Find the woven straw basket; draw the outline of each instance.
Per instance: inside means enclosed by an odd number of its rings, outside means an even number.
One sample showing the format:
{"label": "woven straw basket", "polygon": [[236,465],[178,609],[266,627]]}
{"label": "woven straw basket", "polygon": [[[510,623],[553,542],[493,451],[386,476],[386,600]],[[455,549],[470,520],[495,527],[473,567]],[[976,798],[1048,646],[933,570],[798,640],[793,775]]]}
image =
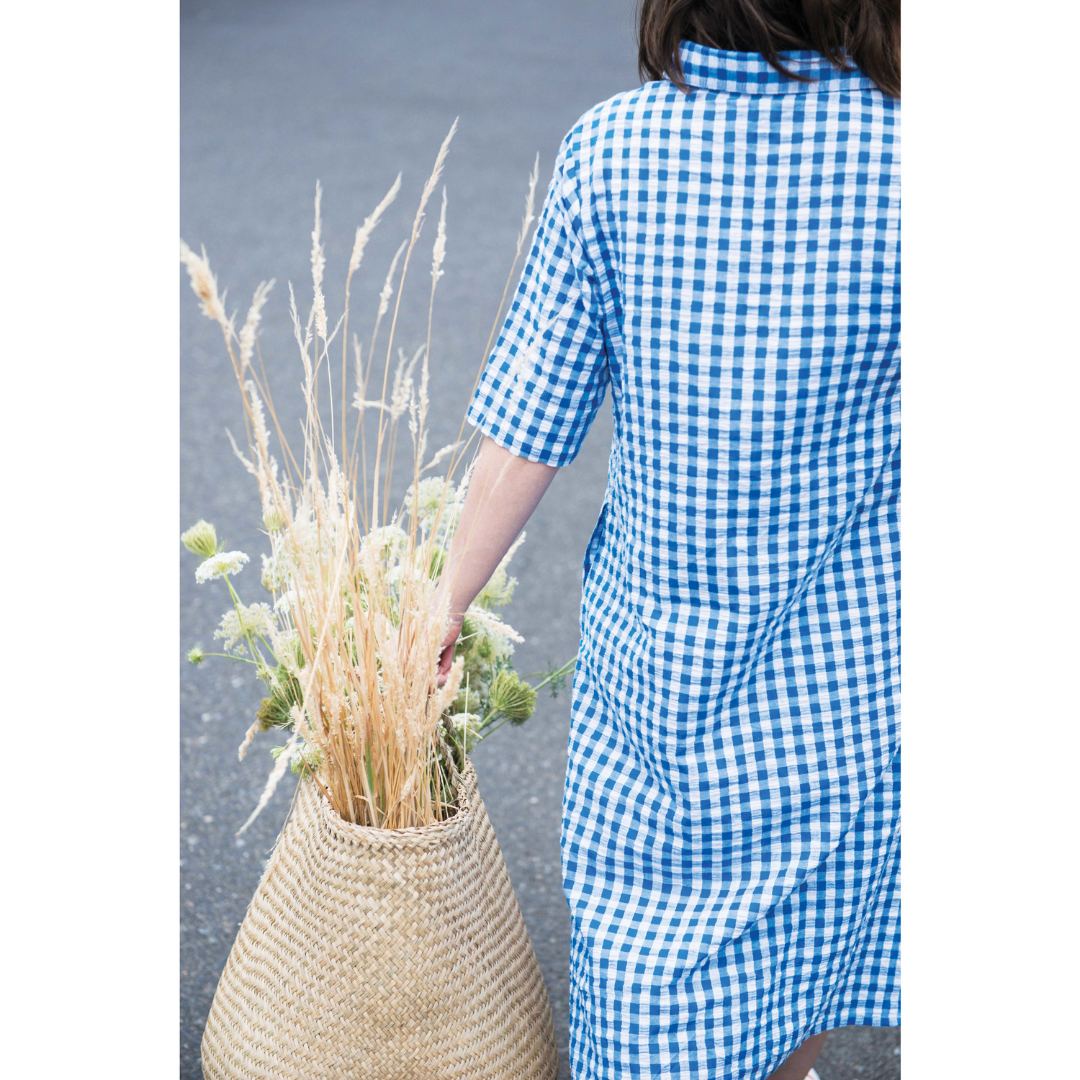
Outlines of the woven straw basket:
{"label": "woven straw basket", "polygon": [[446,823],[408,830],[376,830],[343,822],[310,781],[302,784],[293,813],[281,835],[243,921],[215,994],[202,1043],[202,1069],[208,1080],[557,1080],[558,1062],[552,1013],[542,976],[470,763],[463,777],[457,814]]}

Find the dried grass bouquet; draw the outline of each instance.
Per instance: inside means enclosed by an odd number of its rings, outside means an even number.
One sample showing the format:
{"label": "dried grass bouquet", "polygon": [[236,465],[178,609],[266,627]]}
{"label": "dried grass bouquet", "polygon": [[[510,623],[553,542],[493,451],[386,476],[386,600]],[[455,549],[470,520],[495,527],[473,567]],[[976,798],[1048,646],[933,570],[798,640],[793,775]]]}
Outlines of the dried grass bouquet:
{"label": "dried grass bouquet", "polygon": [[[532,714],[540,686],[560,687],[573,661],[531,687],[513,671],[510,658],[519,635],[492,610],[509,602],[515,585],[507,566],[524,533],[467,613],[448,680],[437,686],[437,661],[449,614],[437,594],[439,575],[467,492],[468,472],[454,481],[470,441],[461,439],[426,457],[431,314],[446,249],[446,188],[433,248],[426,342],[409,357],[394,344],[405,277],[457,123],[442,144],[407,238],[395,255],[379,297],[366,362],[353,335],[353,432],[346,423],[350,286],[372,232],[399,191],[401,176],[358,230],[346,276],[344,312],[331,331],[322,286],[325,264],[320,215],[321,189],[316,188],[312,254],[313,301],[302,324],[290,284],[291,317],[303,371],[303,443],[294,454],[283,434],[257,348],[257,330],[273,281],[259,284],[241,329],[227,312],[206,256],[181,243],[181,256],[204,314],[220,326],[242,396],[248,452],[232,447],[258,486],[270,552],[262,555],[262,581],[271,601],[244,604],[232,581],[250,560],[246,552],[221,550],[213,525],[201,520],[180,538],[199,559],[196,582],[223,581],[233,602],[214,635],[222,643],[219,654],[190,650],[193,664],[215,654],[253,665],[268,691],[240,748],[241,759],[257,733],[272,730],[288,733],[258,804],[241,833],[265,805],[287,769],[314,778],[338,814],[350,822],[390,830],[444,821],[455,812],[455,781],[474,744],[505,723],[521,723]],[[388,506],[401,424],[412,446],[411,482],[402,506]],[[340,431],[334,433],[330,347],[341,333]],[[534,216],[535,168],[508,286]],[[320,418],[319,387],[325,377],[331,396],[330,431]],[[382,357],[378,397],[369,392],[375,351]],[[385,346],[378,335],[397,292]],[[377,435],[369,440],[364,416],[377,413]],[[445,476],[426,475],[445,460]],[[281,459],[272,451],[272,428]]]}

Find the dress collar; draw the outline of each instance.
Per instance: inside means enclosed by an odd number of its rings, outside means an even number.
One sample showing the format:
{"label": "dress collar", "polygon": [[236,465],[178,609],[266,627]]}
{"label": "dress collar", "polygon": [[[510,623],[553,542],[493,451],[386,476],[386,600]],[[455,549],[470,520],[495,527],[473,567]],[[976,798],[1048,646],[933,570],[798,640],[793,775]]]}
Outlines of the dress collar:
{"label": "dress collar", "polygon": [[789,70],[812,78],[814,82],[806,83],[784,77],[767,63],[760,53],[721,51],[684,40],[680,45],[680,54],[685,81],[691,89],[754,94],[808,93],[826,91],[856,92],[875,88],[875,84],[860,71],[844,72],[834,66],[821,54],[809,50],[780,52],[779,57]]}

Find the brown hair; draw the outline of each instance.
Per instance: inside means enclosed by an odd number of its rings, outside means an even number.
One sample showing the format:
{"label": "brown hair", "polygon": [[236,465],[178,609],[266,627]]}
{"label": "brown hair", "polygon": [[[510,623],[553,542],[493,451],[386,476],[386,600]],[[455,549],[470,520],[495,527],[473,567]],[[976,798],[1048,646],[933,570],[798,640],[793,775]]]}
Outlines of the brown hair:
{"label": "brown hair", "polygon": [[714,49],[759,53],[777,72],[804,83],[812,80],[788,70],[778,54],[783,51],[808,49],[818,52],[842,70],[854,71],[852,62],[886,94],[900,98],[900,0],[641,0],[638,12],[639,72],[643,78],[655,81],[665,75],[683,91],[688,92],[679,57],[678,44],[684,39]]}

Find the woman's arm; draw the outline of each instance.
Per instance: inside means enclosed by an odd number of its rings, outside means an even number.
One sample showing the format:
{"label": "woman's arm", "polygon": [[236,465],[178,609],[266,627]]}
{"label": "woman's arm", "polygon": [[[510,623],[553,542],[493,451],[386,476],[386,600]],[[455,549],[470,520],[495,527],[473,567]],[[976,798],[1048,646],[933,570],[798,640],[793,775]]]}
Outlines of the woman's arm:
{"label": "woman's arm", "polygon": [[510,453],[485,436],[474,468],[463,509],[441,577],[439,596],[441,601],[449,594],[450,623],[440,657],[438,682],[443,683],[452,663],[454,645],[459,635],[464,613],[491,576],[533,512],[557,472],[556,467],[529,461]]}

